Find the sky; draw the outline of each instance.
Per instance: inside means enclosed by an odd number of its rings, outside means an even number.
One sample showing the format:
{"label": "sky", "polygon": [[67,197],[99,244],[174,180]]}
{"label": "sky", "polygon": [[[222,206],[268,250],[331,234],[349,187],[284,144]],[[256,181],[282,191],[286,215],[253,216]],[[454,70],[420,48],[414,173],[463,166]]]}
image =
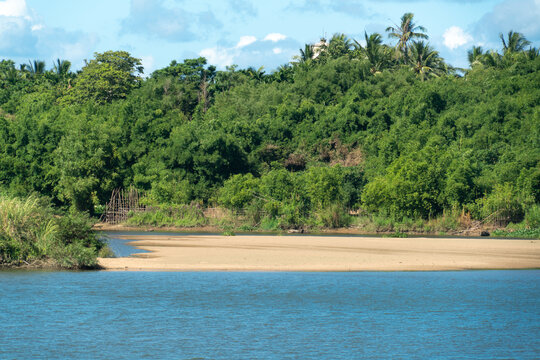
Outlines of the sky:
{"label": "sky", "polygon": [[466,51],[476,44],[491,49],[501,49],[499,34],[512,30],[523,33],[536,47],[540,47],[540,0],[412,0],[408,1],[386,0],[98,0],[0,0],[0,59],[13,59],[17,64],[37,59],[46,61],[49,69],[56,58],[71,60],[74,69],[81,69],[85,59],[92,59],[94,53],[110,50],[127,50],[132,56],[142,59],[146,74],[166,66],[173,60],[181,61],[202,56],[219,69],[235,64],[241,68],[262,66],[269,72],[290,61],[306,43],[316,43],[322,37],[330,38],[334,33],[342,33],[361,42],[365,33],[379,32],[384,35],[385,41],[393,45],[394,41],[386,36],[385,28],[399,24],[401,15],[407,12],[414,13],[415,23],[426,27],[430,43],[452,66],[467,67]]}

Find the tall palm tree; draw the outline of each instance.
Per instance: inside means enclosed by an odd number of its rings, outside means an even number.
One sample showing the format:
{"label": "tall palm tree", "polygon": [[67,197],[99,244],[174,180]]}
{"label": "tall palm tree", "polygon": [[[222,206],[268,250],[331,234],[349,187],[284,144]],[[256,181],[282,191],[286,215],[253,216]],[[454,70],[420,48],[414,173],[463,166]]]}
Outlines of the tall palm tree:
{"label": "tall palm tree", "polygon": [[523,52],[527,46],[531,44],[521,33],[515,32],[511,30],[510,32],[509,30],[506,41],[502,33],[499,36],[503,44],[503,54],[512,53]]}
{"label": "tall palm tree", "polygon": [[35,60],[32,62],[33,61],[29,61],[29,70],[32,75],[36,75],[43,74],[45,71],[45,67],[46,65],[44,61],[39,60]]}
{"label": "tall palm tree", "polygon": [[361,56],[368,60],[370,64],[370,72],[373,74],[379,72],[390,65],[391,59],[391,53],[386,45],[383,45],[382,41],[382,37],[379,33],[374,33],[368,36],[367,32],[365,31],[364,36],[366,44],[364,48],[358,41],[354,40],[354,44],[355,50],[361,54]]}
{"label": "tall palm tree", "polygon": [[314,54],[313,45],[309,44],[305,44],[304,50],[300,49],[300,54],[299,58],[300,62],[304,63],[310,60],[314,57]]}
{"label": "tall palm tree", "polygon": [[482,57],[482,63],[487,66],[494,67],[504,67],[503,62],[503,57],[497,52],[493,50],[489,50],[491,51],[485,53]]}
{"label": "tall palm tree", "polygon": [[533,60],[539,57],[540,55],[540,50],[534,47],[532,47],[528,49],[530,50],[525,51],[525,54],[528,60]]}
{"label": "tall palm tree", "polygon": [[346,34],[340,33],[335,33],[328,43],[328,51],[329,55],[333,58],[337,58],[342,56],[347,55],[353,46],[352,40],[345,35]]}
{"label": "tall palm tree", "polygon": [[70,71],[71,66],[71,62],[67,60],[63,60],[57,59],[55,63],[54,62],[54,67],[53,69],[56,75],[60,77],[65,77]]}
{"label": "tall palm tree", "polygon": [[409,49],[409,42],[414,39],[428,39],[428,35],[424,33],[428,31],[422,26],[416,25],[413,20],[414,14],[412,13],[405,13],[401,18],[401,24],[399,25],[391,26],[386,29],[390,38],[396,38],[398,41],[395,48],[399,51],[398,55],[406,60],[408,55]]}
{"label": "tall palm tree", "polygon": [[241,72],[248,76],[251,79],[255,80],[259,82],[264,81],[266,77],[264,69],[264,66],[262,66],[257,69],[253,67],[249,67],[246,69],[239,70],[239,72]]}
{"label": "tall palm tree", "polygon": [[10,60],[1,60],[0,63],[0,79],[3,83],[0,83],[0,87],[6,87],[8,82],[10,84],[15,84],[19,77],[19,74],[17,70],[14,65],[14,62]]}
{"label": "tall palm tree", "polygon": [[485,55],[483,48],[480,46],[473,46],[473,48],[472,49],[468,51],[467,55],[469,63],[469,64],[472,68],[473,66],[483,64]]}
{"label": "tall palm tree", "polygon": [[434,50],[431,46],[423,41],[415,41],[410,48],[410,55],[408,59],[409,63],[412,67],[412,70],[423,80],[430,77],[438,77],[448,72],[448,68],[443,59],[440,57],[438,52]]}

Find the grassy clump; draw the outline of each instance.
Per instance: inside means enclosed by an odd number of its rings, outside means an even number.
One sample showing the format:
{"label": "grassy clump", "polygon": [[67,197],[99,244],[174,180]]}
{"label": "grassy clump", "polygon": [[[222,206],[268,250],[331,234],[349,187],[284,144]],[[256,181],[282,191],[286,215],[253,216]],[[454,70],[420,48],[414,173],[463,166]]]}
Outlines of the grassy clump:
{"label": "grassy clump", "polygon": [[23,199],[0,195],[0,266],[14,266],[46,264],[48,266],[59,267],[69,269],[85,269],[97,267],[97,254],[106,252],[106,245],[91,229],[92,223],[86,214],[78,213],[70,213],[63,216],[55,216],[50,207],[35,197],[30,197]]}
{"label": "grassy clump", "polygon": [[160,205],[150,208],[149,211],[132,213],[126,223],[130,225],[145,226],[143,225],[161,227],[169,226],[178,227],[195,227],[207,225],[208,221],[200,207],[193,205]]}
{"label": "grassy clump", "polygon": [[535,228],[537,229],[528,229],[506,230],[497,230],[493,231],[492,235],[496,237],[502,237],[521,238],[540,239],[540,228]]}

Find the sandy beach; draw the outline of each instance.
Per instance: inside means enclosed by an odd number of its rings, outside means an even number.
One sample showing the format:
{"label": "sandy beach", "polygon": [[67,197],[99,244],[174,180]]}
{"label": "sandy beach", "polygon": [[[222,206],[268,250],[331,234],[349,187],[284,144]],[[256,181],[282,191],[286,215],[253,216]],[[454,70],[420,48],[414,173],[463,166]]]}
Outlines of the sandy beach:
{"label": "sandy beach", "polygon": [[420,238],[388,238],[333,236],[289,236],[245,235],[236,236],[204,235],[171,236],[163,235],[130,235],[117,238],[135,240],[129,244],[151,252],[122,258],[102,258],[98,261],[107,270],[146,271],[150,270],[177,271],[422,271],[478,269],[513,269],[540,268],[540,240]]}

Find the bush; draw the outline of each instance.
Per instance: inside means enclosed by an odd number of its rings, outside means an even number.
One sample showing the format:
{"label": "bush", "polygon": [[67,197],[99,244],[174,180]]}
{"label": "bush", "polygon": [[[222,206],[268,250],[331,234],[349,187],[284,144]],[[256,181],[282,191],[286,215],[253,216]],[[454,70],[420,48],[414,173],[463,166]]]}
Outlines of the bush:
{"label": "bush", "polygon": [[345,227],[351,224],[351,218],[346,209],[343,208],[343,206],[337,203],[335,203],[318,211],[317,211],[315,215],[318,221],[318,225],[328,228],[336,228]]}
{"label": "bush", "polygon": [[144,212],[131,213],[127,221],[127,224],[141,226],[142,225],[162,227],[163,226],[190,227],[194,227],[206,225],[207,221],[201,208],[196,203],[191,205],[161,205],[148,209]]}
{"label": "bush", "polygon": [[527,210],[525,214],[525,221],[527,225],[530,229],[539,229],[540,227],[540,206],[539,204],[535,204],[528,209]]}
{"label": "bush", "polygon": [[523,220],[524,213],[523,208],[518,198],[514,188],[509,182],[501,185],[497,184],[489,195],[481,199],[482,209],[482,216],[492,223],[498,219],[502,219],[503,222],[512,222],[516,223]]}
{"label": "bush", "polygon": [[0,195],[0,265],[15,266],[23,264],[30,265],[34,262],[44,261],[63,268],[76,269],[97,267],[97,252],[105,248],[105,243],[97,237],[91,229],[91,222],[86,214],[72,213],[62,216],[54,216],[52,210],[39,199],[33,196],[23,199],[9,197],[4,195]]}

